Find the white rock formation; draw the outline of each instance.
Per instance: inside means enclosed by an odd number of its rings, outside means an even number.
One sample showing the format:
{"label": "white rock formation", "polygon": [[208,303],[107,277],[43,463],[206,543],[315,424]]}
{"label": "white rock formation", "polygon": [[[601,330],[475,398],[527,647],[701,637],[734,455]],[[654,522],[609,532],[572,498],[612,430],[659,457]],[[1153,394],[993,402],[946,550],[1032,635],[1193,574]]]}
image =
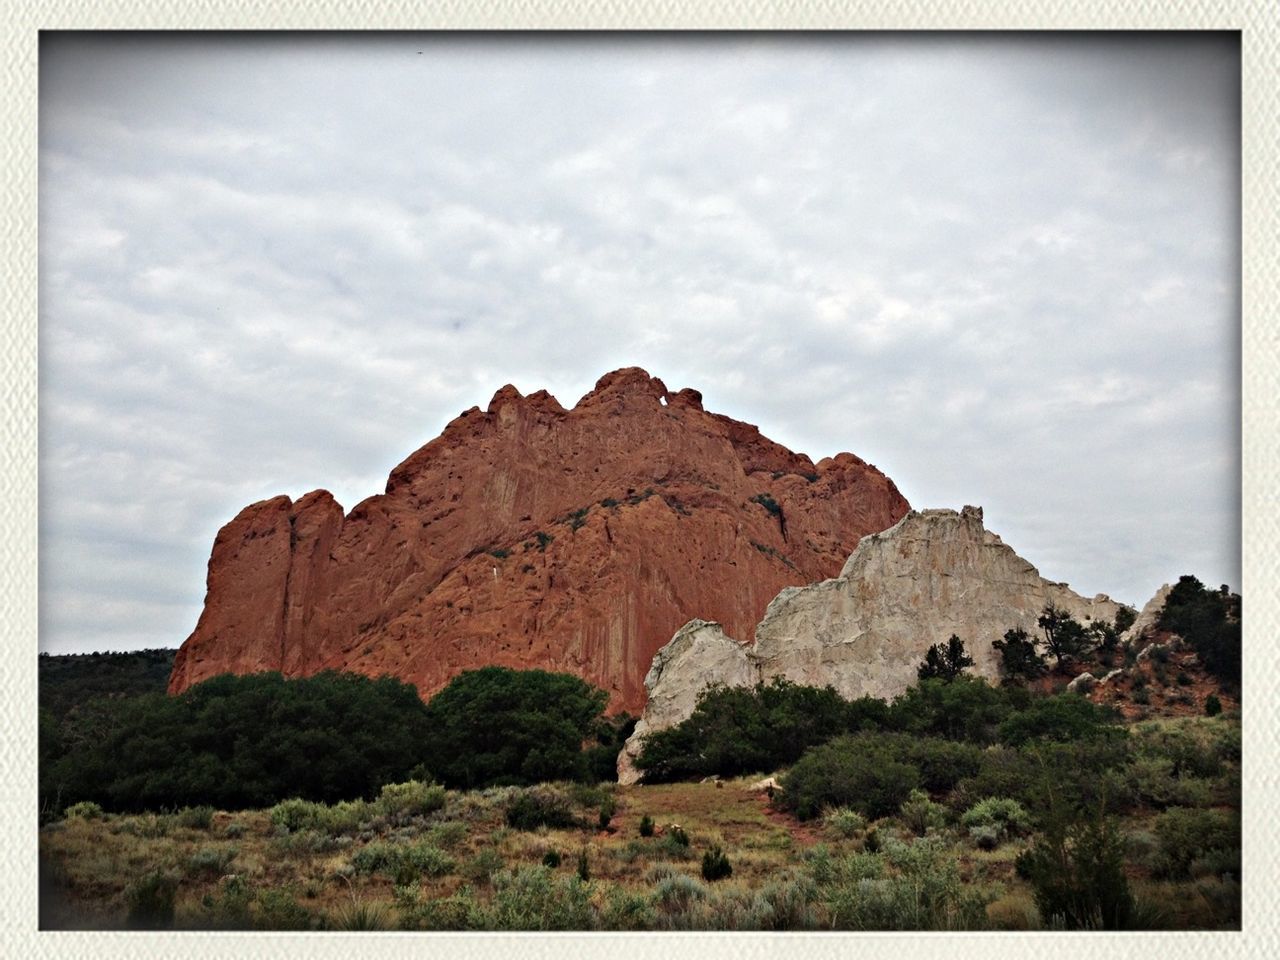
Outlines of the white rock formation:
{"label": "white rock formation", "polygon": [[1120,642],[1127,645],[1139,641],[1154,628],[1172,589],[1172,584],[1167,583],[1158,589],[1154,596],[1146,603],[1132,625],[1121,635]]}
{"label": "white rock formation", "polygon": [[1076,677],[1068,684],[1066,688],[1068,692],[1084,694],[1093,689],[1100,681],[1089,672],[1084,672]]}
{"label": "white rock formation", "polygon": [[1036,619],[1050,601],[1084,624],[1094,619],[1113,620],[1121,606],[1104,595],[1084,599],[1062,583],[1051,582],[983,526],[981,508],[966,506],[960,513],[944,509],[911,511],[889,530],[861,539],[837,578],[798,588],[786,588],[771,602],[748,647],[727,636],[718,625],[695,619],[685,626],[656,654],[645,683],[649,699],[640,722],[618,758],[619,781],[634,784],[641,776],[633,763],[644,735],[677,724],[691,714],[699,694],[708,684],[747,685],[779,675],[798,683],[833,686],[842,696],[893,698],[916,681],[916,669],[930,645],[958,635],[975,661],[973,672],[993,680],[998,678],[999,653],[991,645],[1012,627],[1036,631]]}
{"label": "white rock formation", "polygon": [[758,674],[747,658],[747,648],[726,635],[719,623],[695,619],[686,624],[656,653],[644,681],[648,697],[644,712],[618,758],[619,783],[636,783],[642,774],[633,766],[640,741],[647,733],[676,725],[691,714],[700,692],[709,685],[721,683],[727,686],[749,686],[756,682]]}

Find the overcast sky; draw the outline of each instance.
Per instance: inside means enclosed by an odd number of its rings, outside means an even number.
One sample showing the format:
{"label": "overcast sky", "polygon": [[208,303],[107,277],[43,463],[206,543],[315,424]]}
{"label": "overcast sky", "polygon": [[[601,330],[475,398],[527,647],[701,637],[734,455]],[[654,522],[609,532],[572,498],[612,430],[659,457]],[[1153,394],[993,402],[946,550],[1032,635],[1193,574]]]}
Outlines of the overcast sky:
{"label": "overcast sky", "polygon": [[607,370],[634,364],[815,459],[849,449],[885,470],[916,508],[983,505],[987,525],[1050,578],[1141,606],[1160,584],[1186,572],[1239,588],[1239,58],[1235,38],[1054,36],[428,37],[401,35],[227,37],[45,34],[40,63],[40,649],[55,653],[179,645],[199,617],[212,537],[247,502],[327,487],[347,509],[383,488],[389,469],[508,381],[527,393],[544,386],[569,407]]}

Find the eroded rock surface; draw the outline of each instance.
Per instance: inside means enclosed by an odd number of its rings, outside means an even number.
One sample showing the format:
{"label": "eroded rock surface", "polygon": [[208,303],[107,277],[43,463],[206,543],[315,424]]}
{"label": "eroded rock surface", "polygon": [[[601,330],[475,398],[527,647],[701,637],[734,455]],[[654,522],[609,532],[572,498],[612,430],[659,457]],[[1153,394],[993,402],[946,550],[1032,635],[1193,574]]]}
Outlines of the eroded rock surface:
{"label": "eroded rock surface", "polygon": [[734,634],[698,620],[686,627],[655,658],[655,668],[646,679],[650,704],[662,707],[646,711],[619,758],[620,780],[633,783],[639,776],[633,764],[644,734],[676,724],[691,714],[700,691],[710,682],[747,685],[776,676],[811,685],[830,685],[848,699],[868,695],[891,700],[917,680],[916,671],[929,646],[958,634],[975,662],[972,672],[993,680],[999,677],[999,653],[991,644],[1012,627],[1037,631],[1036,619],[1050,602],[1084,623],[1097,619],[1113,620],[1121,606],[1104,595],[1084,599],[1065,584],[1045,580],[1034,567],[984,527],[982,509],[967,506],[961,511],[937,509],[910,512],[888,530],[862,538],[836,578],[800,587],[785,587],[770,604],[743,653],[749,671],[725,653]]}
{"label": "eroded rock surface", "polygon": [[610,692],[610,710],[638,711],[646,699],[643,680],[658,649],[692,616],[712,617],[738,636],[749,632],[780,588],[832,576],[861,536],[890,527],[909,507],[889,478],[848,452],[816,463],[763,437],[757,428],[704,410],[700,392],[688,388],[673,392],[638,367],[608,373],[569,411],[543,390],[524,397],[511,385],[497,391],[485,411],[472,407],[392,471],[384,493],[365,500],[346,513],[325,490],[294,500],[281,496],[248,506],[218,533],[210,559],[205,609],[177,656],[168,689],[175,693],[218,673],[273,669],[294,677],[332,668],[401,677],[428,697],[461,671],[489,664],[572,672]]}

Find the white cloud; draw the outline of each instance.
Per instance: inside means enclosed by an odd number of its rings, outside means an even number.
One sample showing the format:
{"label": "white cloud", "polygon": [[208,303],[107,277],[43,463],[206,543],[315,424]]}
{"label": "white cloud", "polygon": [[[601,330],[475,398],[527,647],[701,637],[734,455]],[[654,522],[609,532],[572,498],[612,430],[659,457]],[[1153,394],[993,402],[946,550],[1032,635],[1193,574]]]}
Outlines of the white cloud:
{"label": "white cloud", "polygon": [[1049,575],[1137,602],[1182,571],[1238,584],[1235,311],[1236,54],[1210,38],[1046,39],[937,37],[477,38],[375,36],[272,40],[145,36],[52,37],[42,50],[41,187],[41,480],[43,649],[179,643],[195,623],[214,531],[248,501],[325,486],[347,507],[381,489],[387,470],[506,381],[574,403],[605,370],[638,363],[673,386],[698,386],[710,408],[759,424],[769,436],[818,458],[848,448],[884,468],[917,506],[985,504],[990,525]]}

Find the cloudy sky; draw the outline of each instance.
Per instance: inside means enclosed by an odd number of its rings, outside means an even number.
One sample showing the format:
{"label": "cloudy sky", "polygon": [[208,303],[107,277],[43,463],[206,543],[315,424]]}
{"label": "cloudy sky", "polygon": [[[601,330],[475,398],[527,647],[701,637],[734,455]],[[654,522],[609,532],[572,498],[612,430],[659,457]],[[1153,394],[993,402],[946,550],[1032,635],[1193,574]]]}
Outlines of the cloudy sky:
{"label": "cloudy sky", "polygon": [[987,524],[1048,577],[1141,606],[1161,583],[1187,573],[1239,587],[1238,45],[1219,37],[958,36],[467,37],[392,35],[232,37],[45,34],[40,60],[40,649],[56,653],[179,645],[200,614],[208,553],[217,528],[250,501],[326,487],[347,507],[382,489],[389,469],[507,381],[528,392],[545,387],[570,406],[607,370],[634,364],[815,459],[849,449],[885,470],[915,507],[985,506]]}

